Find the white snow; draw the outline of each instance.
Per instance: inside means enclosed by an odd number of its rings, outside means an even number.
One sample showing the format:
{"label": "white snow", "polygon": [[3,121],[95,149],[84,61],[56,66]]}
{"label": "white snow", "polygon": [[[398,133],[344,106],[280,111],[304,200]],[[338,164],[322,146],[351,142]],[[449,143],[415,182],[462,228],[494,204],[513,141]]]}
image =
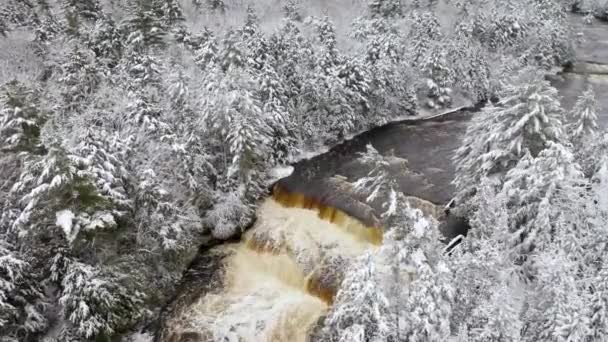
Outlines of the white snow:
{"label": "white snow", "polygon": [[128,338],[128,341],[130,342],[152,342],[153,340],[153,336],[147,333],[138,332],[133,334]]}
{"label": "white snow", "polygon": [[63,210],[56,213],[56,220],[55,224],[61,228],[66,236],[69,242],[73,241],[77,233],[78,232],[73,232],[73,220],[75,217],[74,213],[70,210]]}
{"label": "white snow", "polygon": [[294,169],[294,167],[289,165],[285,166],[277,166],[273,168],[269,171],[270,181],[269,181],[271,184],[283,178],[285,178],[289,176],[293,173]]}

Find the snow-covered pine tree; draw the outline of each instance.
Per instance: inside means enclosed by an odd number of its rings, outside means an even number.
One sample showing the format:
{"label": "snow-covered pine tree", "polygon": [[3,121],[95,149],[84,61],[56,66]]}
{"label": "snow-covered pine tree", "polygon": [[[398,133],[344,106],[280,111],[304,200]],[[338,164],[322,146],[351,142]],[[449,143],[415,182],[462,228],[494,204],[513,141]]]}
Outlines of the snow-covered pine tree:
{"label": "snow-covered pine tree", "polygon": [[412,24],[409,36],[409,41],[411,54],[410,59],[412,66],[419,67],[429,52],[431,48],[441,37],[440,24],[435,14],[431,12],[422,12],[414,11],[412,14]]}
{"label": "snow-covered pine tree", "polygon": [[243,187],[243,193],[257,194],[261,190],[262,170],[267,162],[269,153],[268,149],[270,129],[262,105],[256,92],[258,85],[252,76],[238,68],[228,68],[226,75],[220,71],[216,72],[203,95],[204,106],[203,115],[210,134],[217,136],[222,146],[226,173],[224,176],[226,180],[230,179],[237,180],[236,187]]}
{"label": "snow-covered pine tree", "polygon": [[71,15],[81,17],[85,20],[93,21],[97,19],[101,14],[102,8],[98,0],[63,0],[64,4],[63,5],[64,11],[66,12],[66,16]]}
{"label": "snow-covered pine tree", "polygon": [[8,233],[4,232],[0,242],[0,329],[3,341],[11,342],[24,341],[32,341],[48,327],[48,321],[45,315],[46,298],[40,285],[37,272],[27,260],[23,259],[20,252],[3,240],[8,237]]}
{"label": "snow-covered pine tree", "polygon": [[147,168],[136,173],[137,183],[135,187],[134,199],[134,219],[137,225],[135,240],[137,245],[149,250],[174,251],[188,248],[188,235],[191,222],[186,214],[187,206],[181,208],[167,186],[169,181],[161,178],[154,170]]}
{"label": "snow-covered pine tree", "polygon": [[590,86],[578,99],[572,111],[574,122],[570,125],[569,130],[571,140],[576,144],[591,143],[598,131],[598,120],[599,104],[595,97],[595,92]]}
{"label": "snow-covered pine tree", "polygon": [[289,112],[286,108],[287,98],[286,91],[282,80],[273,68],[267,65],[263,69],[259,79],[260,85],[259,93],[263,106],[263,111],[269,114],[267,123],[272,131],[270,135],[271,139],[270,146],[272,153],[272,158],[275,163],[286,163],[297,151],[297,145],[295,129]]}
{"label": "snow-covered pine tree", "polygon": [[100,82],[101,75],[95,62],[93,54],[91,50],[75,47],[68,55],[65,62],[61,67],[61,73],[58,80],[61,87],[61,93],[64,104],[62,108],[65,113],[70,116],[82,110],[88,103],[89,96],[95,92]]}
{"label": "snow-covered pine tree", "polygon": [[561,142],[565,140],[562,119],[562,111],[557,95],[557,90],[550,85],[544,78],[543,74],[533,69],[526,68],[506,86],[503,95],[503,99],[500,104],[487,106],[480,112],[475,115],[468,127],[462,145],[458,150],[454,158],[456,165],[456,176],[454,182],[459,197],[465,199],[474,192],[479,181],[483,177],[496,175],[500,176],[513,167],[524,155],[529,154],[533,157],[537,155],[552,142]]}
{"label": "snow-covered pine tree", "polygon": [[449,107],[452,101],[450,95],[452,87],[455,81],[456,76],[449,60],[447,52],[441,45],[435,44],[421,62],[420,68],[423,75],[427,77],[427,82],[426,87],[428,91],[428,96],[434,99],[432,106]]}
{"label": "snow-covered pine tree", "polygon": [[166,28],[156,12],[155,5],[158,3],[154,1],[136,0],[136,6],[132,9],[131,17],[126,23],[125,29],[128,33],[127,42],[134,49],[139,50],[149,48],[161,48],[165,46],[165,37],[167,33]]}
{"label": "snow-covered pine tree", "polygon": [[116,222],[111,214],[112,204],[111,200],[100,194],[95,185],[95,179],[90,170],[90,163],[86,159],[67,152],[65,148],[58,144],[49,146],[47,155],[27,159],[19,181],[14,185],[12,190],[20,199],[20,214],[13,224],[13,229],[17,229],[22,236],[37,235],[44,231],[49,235],[51,231],[60,233],[68,243],[72,243],[83,234],[94,233],[96,229],[113,228]]}
{"label": "snow-covered pine tree", "polygon": [[91,34],[87,41],[89,49],[93,51],[98,59],[100,59],[107,67],[115,67],[122,54],[123,46],[122,37],[112,17],[108,15],[104,15],[96,20],[94,29],[91,32]]}
{"label": "snow-covered pine tree", "polygon": [[490,79],[493,75],[490,69],[490,61],[482,46],[477,42],[467,37],[454,37],[451,39],[450,50],[448,53],[448,58],[454,70],[454,79],[458,88],[464,90],[474,100],[478,102],[483,102],[489,99],[492,95]]}
{"label": "snow-covered pine tree", "polygon": [[373,254],[368,252],[354,261],[346,275],[331,311],[325,321],[325,332],[330,340],[345,341],[349,338],[359,338],[351,341],[363,342],[364,341],[377,342],[391,340],[394,334],[394,329],[390,315],[389,302],[379,286]]}
{"label": "snow-covered pine tree", "polygon": [[590,303],[589,312],[589,334],[590,340],[598,340],[608,335],[608,271],[605,260],[603,261],[598,271],[592,275],[590,293],[588,294]]}
{"label": "snow-covered pine tree", "polygon": [[284,15],[285,18],[292,21],[298,22],[302,21],[302,17],[300,5],[299,0],[287,0],[283,6],[282,8]]}
{"label": "snow-covered pine tree", "polygon": [[403,315],[400,319],[400,327],[399,336],[406,341],[445,341],[450,335],[450,321],[454,291],[451,278],[452,274],[443,256],[436,227],[428,219],[424,218],[419,210],[414,210],[412,219],[414,223],[402,244],[403,248],[401,259],[407,263],[403,265],[413,273],[413,279],[405,289],[403,306],[400,311]]}
{"label": "snow-covered pine tree", "polygon": [[183,10],[179,1],[177,0],[156,0],[160,2],[157,6],[158,6],[159,17],[163,22],[165,26],[170,27],[175,25],[185,20]]}
{"label": "snow-covered pine tree", "polygon": [[365,194],[367,202],[373,202],[380,198],[385,201],[382,205],[385,211],[382,216],[391,216],[396,212],[398,204],[398,191],[399,187],[395,179],[391,176],[389,159],[381,154],[370,144],[367,144],[365,152],[360,153],[358,161],[371,168],[365,177],[361,178],[354,183],[354,187],[355,191]]}
{"label": "snow-covered pine tree", "polygon": [[[115,223],[123,215],[125,210],[130,210],[132,204],[128,197],[127,191],[128,173],[125,167],[125,161],[128,159],[130,150],[128,143],[131,139],[122,137],[117,134],[112,134],[102,129],[88,129],[78,144],[70,149],[71,153],[81,158],[85,161],[96,187],[101,195],[105,197],[113,203],[114,207],[111,213]],[[104,225],[102,221],[97,224]]]}
{"label": "snow-covered pine tree", "polygon": [[391,18],[403,16],[403,12],[401,0],[371,0],[368,5],[369,11],[372,17],[378,17]]}
{"label": "snow-covered pine tree", "polygon": [[204,28],[202,32],[196,36],[198,41],[201,41],[196,46],[193,53],[194,55],[195,62],[200,68],[204,70],[212,67],[217,61],[219,57],[219,49],[217,40],[213,33],[208,28]]}
{"label": "snow-covered pine tree", "polygon": [[242,29],[243,34],[247,37],[251,37],[259,31],[259,18],[254,7],[250,5],[247,6],[246,14],[245,23]]}
{"label": "snow-covered pine tree", "polygon": [[578,280],[578,268],[577,263],[569,258],[567,254],[559,250],[547,250],[537,253],[534,257],[538,271],[535,277],[535,281],[528,295],[527,305],[525,314],[526,320],[521,341],[585,341],[589,335],[589,307],[585,301],[582,287],[584,283]]}
{"label": "snow-covered pine tree", "polygon": [[147,88],[142,89],[140,93],[130,94],[133,100],[127,107],[127,120],[132,123],[140,126],[151,133],[166,133],[170,127],[163,119],[163,113],[162,108],[158,103],[159,99],[155,89]]}
{"label": "snow-covered pine tree", "polygon": [[63,327],[60,337],[65,341],[76,340],[106,339],[128,326],[138,319],[142,312],[141,307],[143,295],[124,286],[119,276],[104,271],[100,268],[76,261],[71,261],[67,267],[65,275],[61,281],[61,291],[59,301],[63,318],[68,323]]}
{"label": "snow-covered pine tree", "polygon": [[236,31],[229,31],[225,36],[222,42],[222,45],[218,62],[224,72],[228,71],[232,68],[239,68],[244,66],[246,62],[245,57],[244,45],[243,41]]}
{"label": "snow-covered pine tree", "polygon": [[[552,246],[557,246],[567,253],[575,260],[582,260],[584,251],[581,245],[587,238],[589,231],[588,222],[585,218],[587,199],[586,192],[587,182],[584,178],[579,166],[574,160],[572,153],[564,146],[558,143],[549,143],[548,147],[535,158],[528,152],[515,167],[506,174],[504,183],[503,192],[507,198],[507,205],[509,221],[509,231],[511,235],[509,245],[514,247],[512,256],[522,262],[531,251],[541,251]],[[525,276],[531,276],[527,270]]]}
{"label": "snow-covered pine tree", "polygon": [[40,104],[39,94],[18,81],[14,80],[4,85],[0,90],[0,141],[2,141],[2,146],[1,151],[24,152],[36,154],[43,153],[45,149],[40,140],[40,133],[42,126],[47,118]]}
{"label": "snow-covered pine tree", "polygon": [[335,26],[329,16],[324,16],[324,17],[315,21],[317,37],[322,47],[320,50],[319,63],[322,71],[326,74],[332,74],[335,67],[342,63],[337,46]]}

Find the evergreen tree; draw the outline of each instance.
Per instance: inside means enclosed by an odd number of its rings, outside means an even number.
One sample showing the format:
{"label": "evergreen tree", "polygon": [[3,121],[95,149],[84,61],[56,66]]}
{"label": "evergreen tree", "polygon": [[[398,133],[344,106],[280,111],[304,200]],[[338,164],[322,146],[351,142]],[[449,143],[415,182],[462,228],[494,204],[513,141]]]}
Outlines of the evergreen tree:
{"label": "evergreen tree", "polygon": [[300,5],[298,0],[287,0],[283,6],[282,9],[283,9],[284,17],[292,21],[298,22],[302,21],[302,18]]}
{"label": "evergreen tree", "polygon": [[241,67],[245,65],[245,58],[244,54],[243,43],[239,36],[233,31],[229,31],[226,35],[222,43],[222,49],[220,52],[219,63],[223,71],[225,72],[232,68],[237,68]]}
{"label": "evergreen tree", "polygon": [[258,86],[249,75],[237,69],[228,69],[228,73],[224,75],[218,72],[208,88],[209,92],[205,98],[203,114],[211,133],[216,134],[222,142],[228,144],[223,149],[225,161],[227,172],[226,177],[231,178],[235,176],[240,185],[249,187],[254,193],[260,190],[260,172],[267,160],[268,152],[267,148],[269,141],[269,127],[264,117],[262,105],[254,90]]}
{"label": "evergreen tree", "polygon": [[179,1],[175,0],[160,0],[161,3],[159,12],[161,13],[160,17],[166,26],[172,26],[176,24],[185,20],[184,14]]}
{"label": "evergreen tree", "polygon": [[352,337],[359,338],[352,341],[389,341],[394,333],[392,323],[390,319],[389,302],[377,285],[377,275],[372,254],[366,254],[359,258],[352,266],[342,283],[341,289],[338,293],[334,306],[325,321],[329,336],[335,340],[344,341]]}
{"label": "evergreen tree", "polygon": [[67,13],[65,15],[74,16],[78,16],[84,19],[93,21],[97,19],[101,14],[101,6],[98,0],[64,0],[64,8]]}
{"label": "evergreen tree", "polygon": [[268,125],[272,131],[270,148],[273,153],[273,160],[278,163],[282,163],[288,161],[297,149],[294,129],[292,119],[289,112],[286,108],[287,98],[286,91],[282,81],[274,69],[268,66],[265,66],[260,77],[260,95],[263,106],[263,111],[269,114]]}
{"label": "evergreen tree", "polygon": [[95,53],[96,57],[101,59],[107,66],[112,67],[116,65],[122,54],[123,46],[122,37],[111,16],[104,15],[95,22],[95,26],[88,42],[88,47]]}
{"label": "evergreen tree", "polygon": [[372,168],[365,177],[361,178],[354,183],[354,190],[368,194],[366,198],[366,202],[373,202],[379,198],[384,199],[383,207],[386,211],[385,214],[389,215],[395,212],[397,208],[397,195],[399,187],[395,179],[391,176],[389,159],[381,154],[369,143],[366,147],[366,151],[359,154],[359,161]]}
{"label": "evergreen tree", "polygon": [[62,317],[70,323],[61,333],[62,339],[67,340],[74,337],[86,339],[101,338],[107,338],[120,330],[131,322],[136,320],[141,313],[142,294],[138,292],[133,292],[120,283],[120,278],[114,275],[105,274],[99,268],[75,261],[67,266],[66,273],[61,282],[61,294],[59,299]]}
{"label": "evergreen tree", "polygon": [[41,286],[36,280],[36,272],[29,262],[21,258],[20,253],[0,239],[0,331],[2,331],[2,339],[6,341],[33,341],[36,336],[47,328],[48,322],[44,310],[47,303]]}
{"label": "evergreen tree", "polygon": [[499,106],[487,106],[473,118],[467,130],[462,146],[458,149],[455,157],[456,165],[456,176],[454,182],[459,196],[465,198],[473,192],[481,177],[503,174],[514,166],[524,155],[529,154],[534,158],[551,143],[563,141],[563,130],[561,118],[562,112],[557,96],[557,90],[544,80],[542,75],[530,69],[524,69],[519,78],[505,88],[503,100]]}
{"label": "evergreen tree", "polygon": [[589,231],[585,217],[586,184],[579,166],[574,161],[573,155],[562,144],[550,143],[547,149],[543,150],[535,159],[528,153],[515,167],[506,174],[503,190],[507,197],[507,205],[509,217],[510,245],[515,247],[514,253],[520,260],[533,250],[541,250],[556,245],[569,253],[572,258],[578,258],[582,252],[580,243],[585,241],[585,236]]}
{"label": "evergreen tree", "polygon": [[570,136],[573,141],[578,142],[582,142],[582,140],[588,141],[592,141],[598,130],[597,115],[599,108],[599,104],[595,98],[595,94],[592,88],[588,88],[578,99],[573,109],[572,115],[575,119],[570,128]]}
{"label": "evergreen tree", "polygon": [[130,19],[128,20],[126,28],[128,31],[127,43],[136,49],[155,48],[162,48],[165,44],[166,29],[154,8],[155,2],[139,0]]}
{"label": "evergreen tree", "polygon": [[259,19],[255,10],[250,4],[247,8],[245,23],[242,29],[243,34],[247,37],[251,37],[256,34],[259,30]]}
{"label": "evergreen tree", "polygon": [[197,36],[201,42],[195,47],[194,54],[195,62],[200,68],[204,70],[212,67],[217,62],[219,54],[218,42],[212,32],[205,28],[203,32]]}
{"label": "evergreen tree", "polygon": [[411,62],[414,67],[419,67],[429,52],[433,44],[440,39],[441,36],[440,25],[436,16],[431,12],[422,12],[414,11],[412,14],[412,21],[413,21],[409,36],[411,47]]}
{"label": "evergreen tree", "polygon": [[[58,232],[64,236],[66,241],[73,243],[78,236],[80,232],[92,232],[96,229],[114,225],[114,220],[109,211],[111,207],[111,201],[99,193],[95,185],[87,160],[69,153],[60,145],[50,146],[48,153],[41,157],[30,158],[25,164],[24,170],[19,181],[13,186],[13,192],[20,196],[21,212],[13,224],[13,228],[19,230],[21,235],[43,235]],[[90,218],[96,218],[103,223],[101,227],[97,226],[97,221]]]}
{"label": "evergreen tree", "polygon": [[445,341],[450,335],[450,318],[452,310],[451,304],[454,293],[451,283],[451,273],[438,248],[438,239],[433,226],[427,219],[423,218],[421,211],[417,210],[413,212],[413,224],[408,235],[403,241],[403,260],[407,260],[406,267],[414,274],[414,278],[406,289],[405,301],[401,311],[403,315],[402,331],[398,334],[408,341]]}
{"label": "evergreen tree", "polygon": [[400,0],[371,0],[368,6],[372,17],[380,17],[389,18],[398,17],[402,16],[402,5]]}
{"label": "evergreen tree", "polygon": [[62,73],[58,80],[62,88],[62,95],[64,103],[63,109],[68,115],[72,115],[81,110],[85,107],[91,95],[96,91],[100,81],[100,74],[95,64],[90,50],[82,50],[75,48],[67,58],[66,62],[61,66]]}
{"label": "evergreen tree", "polygon": [[339,53],[337,47],[335,28],[334,24],[328,16],[326,16],[316,22],[316,27],[318,38],[324,49],[321,50],[320,63],[321,71],[327,74],[332,74],[332,69],[341,63]]}
{"label": "evergreen tree", "polygon": [[589,309],[589,336],[591,340],[598,340],[608,335],[608,317],[607,313],[608,305],[608,291],[607,287],[608,273],[604,261],[595,275],[594,273],[591,283],[592,285],[590,296],[591,305]]}
{"label": "evergreen tree", "polygon": [[45,149],[40,140],[40,131],[47,117],[40,107],[39,94],[14,79],[3,87],[0,97],[0,139],[3,143],[2,150],[16,152],[43,153]]}
{"label": "evergreen tree", "polygon": [[538,270],[537,279],[534,290],[531,294],[530,302],[526,313],[527,323],[524,329],[524,341],[583,341],[588,335],[589,321],[586,304],[581,295],[581,290],[576,279],[576,265],[565,255],[559,251],[547,251],[537,256]]}

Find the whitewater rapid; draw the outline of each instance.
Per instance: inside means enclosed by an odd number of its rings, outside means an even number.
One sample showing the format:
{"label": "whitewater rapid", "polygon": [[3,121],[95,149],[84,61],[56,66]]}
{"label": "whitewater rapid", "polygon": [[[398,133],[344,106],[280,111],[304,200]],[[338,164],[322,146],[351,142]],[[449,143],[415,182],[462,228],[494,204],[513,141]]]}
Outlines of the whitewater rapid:
{"label": "whitewater rapid", "polygon": [[224,288],[213,290],[187,307],[178,317],[174,317],[172,327],[181,334],[191,332],[196,333],[201,340],[216,341],[305,342],[318,320],[329,309],[349,260],[382,243],[382,234],[380,228],[368,227],[338,210],[321,205],[300,195],[275,191],[275,196],[264,201],[258,209],[256,223],[243,237],[241,242],[217,247],[228,255],[224,260]]}

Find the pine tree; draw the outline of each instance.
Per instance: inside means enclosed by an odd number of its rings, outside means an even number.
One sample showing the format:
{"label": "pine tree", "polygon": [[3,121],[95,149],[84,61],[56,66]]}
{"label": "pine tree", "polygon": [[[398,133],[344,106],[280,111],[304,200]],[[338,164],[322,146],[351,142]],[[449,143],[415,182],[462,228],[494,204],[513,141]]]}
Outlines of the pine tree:
{"label": "pine tree", "polygon": [[88,42],[88,47],[95,53],[96,57],[104,61],[107,66],[112,67],[116,65],[122,54],[123,46],[122,38],[111,16],[105,15],[99,18],[95,23],[95,26]]}
{"label": "pine tree", "polygon": [[[111,206],[111,202],[99,193],[95,185],[87,160],[69,153],[61,145],[54,145],[49,147],[48,153],[41,157],[31,158],[25,162],[24,170],[19,181],[13,187],[12,192],[20,197],[21,212],[13,224],[13,229],[18,229],[21,235],[35,235],[45,231],[52,232],[60,232],[69,243],[73,243],[81,232],[92,232],[96,229],[114,225],[114,221],[108,210]],[[103,223],[101,227],[90,225],[98,221],[90,218],[97,218]]]}
{"label": "pine tree", "polygon": [[148,168],[141,171],[137,172],[137,182],[134,195],[135,219],[139,226],[137,230],[136,243],[141,246],[154,250],[159,249],[166,251],[175,251],[187,248],[189,227],[188,217],[185,213],[186,209],[179,207],[171,193],[167,187],[168,182],[163,180],[154,170]]}
{"label": "pine tree", "polygon": [[342,283],[341,289],[338,293],[332,310],[325,321],[329,336],[332,336],[333,340],[345,341],[353,336],[360,339],[353,341],[386,341],[392,338],[394,328],[390,319],[389,302],[377,284],[378,279],[372,254],[365,254],[354,262]]}
{"label": "pine tree", "polygon": [[86,105],[90,96],[96,91],[99,85],[101,76],[93,60],[90,50],[82,50],[75,48],[68,56],[66,61],[62,66],[62,73],[59,78],[59,82],[62,87],[62,95],[64,103],[63,110],[70,115],[82,110]]}
{"label": "pine tree", "polygon": [[139,126],[152,133],[165,133],[169,130],[170,126],[164,121],[162,108],[160,106],[154,90],[147,88],[142,90],[142,93],[132,95],[135,99],[127,106],[127,115],[129,121]]}
{"label": "pine tree", "polygon": [[177,0],[160,0],[160,6],[159,12],[161,13],[160,17],[166,26],[172,26],[176,24],[185,20],[184,14],[180,4]]}
{"label": "pine tree", "polygon": [[64,7],[65,11],[69,13],[69,15],[74,15],[79,16],[86,20],[90,20],[95,21],[101,14],[101,6],[98,0],[64,0]]}
{"label": "pine tree", "polygon": [[292,21],[298,22],[302,21],[302,18],[300,5],[298,0],[287,0],[283,7],[282,7],[284,15],[285,18]]}
{"label": "pine tree", "polygon": [[[574,161],[573,154],[562,145],[557,143],[550,143],[547,149],[543,150],[535,159],[528,153],[515,167],[506,174],[503,192],[508,198],[507,205],[509,216],[509,229],[511,236],[510,245],[515,247],[514,252],[516,257],[523,258],[533,250],[542,250],[556,244],[566,251],[574,258],[578,257],[582,252],[580,243],[585,240],[585,234],[589,231],[586,227],[585,212],[585,189],[587,185],[579,166]],[[555,237],[559,237],[559,241],[554,241]]]}
{"label": "pine tree", "polygon": [[572,115],[575,121],[570,127],[570,137],[575,142],[592,141],[598,130],[597,115],[599,108],[599,104],[595,98],[595,94],[592,88],[590,87],[579,97],[573,109]]}
{"label": "pine tree", "polygon": [[269,114],[268,125],[272,131],[271,135],[270,149],[273,154],[272,159],[277,163],[283,163],[288,161],[297,150],[297,142],[295,139],[295,134],[292,119],[289,112],[286,108],[287,98],[286,91],[282,81],[274,69],[265,65],[260,76],[260,97],[263,104],[263,111]]}
{"label": "pine tree", "polygon": [[368,6],[370,12],[372,17],[378,17],[391,18],[398,17],[402,16],[402,5],[400,0],[371,0]]}
{"label": "pine tree", "polygon": [[591,281],[592,287],[590,295],[589,326],[589,336],[591,340],[598,340],[608,335],[608,287],[607,289],[608,271],[606,268],[605,262],[603,262],[596,274],[594,274]]}
{"label": "pine tree", "polygon": [[245,23],[242,29],[243,34],[247,37],[251,37],[256,34],[259,30],[259,19],[255,10],[251,5],[248,5],[247,10],[246,16]]}
{"label": "pine tree", "polygon": [[242,41],[235,31],[229,31],[226,35],[222,43],[222,49],[220,52],[219,63],[223,71],[225,72],[232,68],[237,68],[241,67],[245,65],[245,59],[243,45]]}
{"label": "pine tree", "polygon": [[326,16],[316,22],[316,27],[318,38],[324,48],[319,52],[321,53],[320,60],[321,71],[327,74],[331,74],[333,68],[342,63],[341,62],[337,46],[335,27],[329,16]]}
{"label": "pine tree", "polygon": [[433,44],[440,39],[441,36],[440,25],[436,16],[430,12],[422,12],[414,11],[412,14],[412,19],[413,21],[410,33],[408,37],[410,41],[412,54],[411,59],[411,64],[415,67],[419,67],[429,52]]}
{"label": "pine tree", "polygon": [[237,69],[228,69],[228,74],[217,73],[209,87],[205,97],[204,118],[211,132],[217,135],[222,143],[228,144],[224,148],[224,156],[228,179],[235,176],[241,186],[247,185],[255,194],[259,189],[259,183],[260,171],[267,161],[269,137],[270,130],[267,123],[264,119],[263,108],[259,98],[254,90],[258,86],[249,75]]}
{"label": "pine tree", "polygon": [[487,106],[473,118],[467,130],[462,146],[458,149],[455,157],[456,165],[456,175],[454,183],[460,197],[467,198],[475,189],[476,185],[481,177],[503,174],[514,166],[524,155],[529,154],[534,158],[551,143],[563,141],[563,130],[561,118],[562,112],[557,96],[557,90],[544,80],[542,75],[530,69],[524,69],[519,77],[511,84],[505,87],[503,100],[499,106]]}
{"label": "pine tree", "polygon": [[195,62],[200,68],[204,70],[208,68],[212,68],[217,61],[219,57],[219,52],[218,43],[215,37],[212,32],[205,28],[203,32],[197,36],[201,42],[196,47],[194,51]]}
{"label": "pine tree", "polygon": [[3,143],[2,151],[25,152],[29,152],[34,154],[43,153],[45,149],[40,140],[40,132],[47,116],[42,110],[37,92],[30,89],[14,79],[3,87],[0,97],[0,139]]}
{"label": "pine tree", "polygon": [[215,11],[216,10],[222,12],[223,12],[226,10],[226,6],[223,0],[205,0],[207,4],[207,5],[210,9]]}
{"label": "pine tree", "polygon": [[[47,328],[48,322],[44,310],[47,303],[41,287],[36,278],[37,275],[32,266],[27,260],[22,259],[20,253],[0,239],[0,329],[3,340],[12,341],[34,340],[36,336]],[[9,235],[5,234],[3,238]]]}
{"label": "pine tree", "polygon": [[165,46],[166,29],[154,9],[155,2],[139,0],[132,16],[127,23],[128,34],[127,41],[134,49],[157,48],[161,48]]}
{"label": "pine tree", "polygon": [[415,211],[413,221],[415,222],[409,233],[403,242],[404,253],[403,260],[407,260],[406,267],[413,271],[414,278],[406,289],[405,302],[401,310],[403,316],[402,331],[398,334],[408,341],[445,341],[450,335],[450,318],[452,310],[451,304],[453,300],[454,290],[451,284],[451,273],[437,246],[438,242],[434,227],[427,219],[423,218],[421,211]]}
{"label": "pine tree", "polygon": [[396,181],[391,175],[389,158],[382,155],[369,143],[366,147],[366,151],[359,154],[359,161],[365,165],[372,168],[365,177],[361,178],[354,183],[354,190],[367,194],[366,202],[373,202],[380,198],[384,201],[382,206],[385,211],[384,215],[391,215],[397,210],[398,200],[397,196],[399,187]]}
{"label": "pine tree", "polygon": [[558,251],[547,251],[537,256],[538,270],[537,279],[534,290],[531,294],[527,311],[527,325],[524,331],[524,341],[583,341],[588,335],[589,322],[588,309],[581,294],[580,286],[576,279],[576,265],[565,255]]}
{"label": "pine tree", "polygon": [[99,268],[79,262],[73,261],[68,265],[66,273],[61,282],[61,294],[59,300],[62,315],[69,323],[62,333],[62,337],[66,340],[72,337],[87,339],[100,338],[107,338],[137,319],[141,312],[141,306],[143,297],[141,293],[132,291],[120,283],[120,278],[114,275],[106,274]]}
{"label": "pine tree", "polygon": [[155,88],[160,88],[162,77],[162,72],[165,71],[163,63],[155,56],[149,55],[135,54],[130,55],[128,62],[124,66],[130,79],[127,85],[128,89],[142,96],[151,95],[148,93],[154,93]]}

